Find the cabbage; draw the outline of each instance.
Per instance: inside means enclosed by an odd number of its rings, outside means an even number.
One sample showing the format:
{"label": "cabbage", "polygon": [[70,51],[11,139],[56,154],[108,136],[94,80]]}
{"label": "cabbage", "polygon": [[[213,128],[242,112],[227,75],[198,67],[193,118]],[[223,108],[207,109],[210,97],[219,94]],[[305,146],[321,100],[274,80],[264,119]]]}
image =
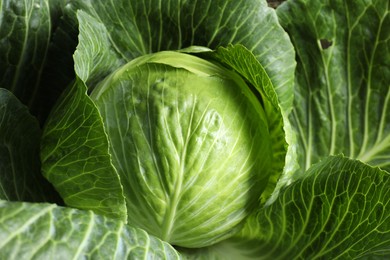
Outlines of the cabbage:
{"label": "cabbage", "polygon": [[0,259],[11,259],[365,259],[388,259],[390,244],[390,129],[389,16],[388,1],[330,1],[306,0],[268,1],[270,8],[264,0],[232,1],[125,0],[111,1],[67,0],[0,0]]}
{"label": "cabbage", "polygon": [[267,170],[271,157],[271,149],[267,123],[264,110],[248,86],[239,75],[221,66],[188,54],[171,52],[160,52],[135,59],[111,74],[92,91],[90,96],[102,116],[110,145],[113,163],[119,174],[125,195],[128,215],[128,223],[141,228],[171,244],[187,247],[204,247],[231,236],[236,227],[254,208],[258,199],[267,185],[269,174]]}

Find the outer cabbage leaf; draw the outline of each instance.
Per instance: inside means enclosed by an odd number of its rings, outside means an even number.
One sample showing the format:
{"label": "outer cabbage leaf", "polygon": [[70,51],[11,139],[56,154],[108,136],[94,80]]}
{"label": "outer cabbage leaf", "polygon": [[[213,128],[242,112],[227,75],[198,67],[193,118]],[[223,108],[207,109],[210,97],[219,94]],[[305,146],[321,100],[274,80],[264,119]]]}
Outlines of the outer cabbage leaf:
{"label": "outer cabbage leaf", "polygon": [[59,207],[53,204],[38,204],[15,202],[11,203],[0,200],[0,259],[7,259],[131,259],[179,259],[179,255],[169,244],[149,235],[145,231],[127,226],[123,222],[97,215],[89,211],[83,211],[75,209]]}
{"label": "outer cabbage leaf", "polygon": [[[80,28],[81,33],[89,33],[85,36],[81,35],[80,38],[88,41],[80,44],[75,55],[77,74],[84,80],[88,79],[95,83],[94,77],[99,75],[98,73],[85,73],[101,61],[101,55],[105,56],[107,52],[115,52],[121,59],[123,64],[139,56],[164,50],[178,50],[192,45],[205,46],[215,50],[218,46],[226,46],[231,43],[243,45],[251,51],[260,62],[269,76],[275,88],[282,110],[289,111],[292,105],[293,95],[292,88],[295,68],[294,51],[287,35],[280,26],[274,9],[268,8],[265,0],[249,0],[244,2],[223,0],[206,1],[154,0],[132,1],[120,0],[118,1],[91,1],[82,9],[93,17],[94,21],[90,20],[89,26],[94,28],[88,32]],[[80,19],[80,27],[85,28],[83,24],[87,19]],[[93,35],[97,28],[103,35]],[[78,61],[91,66],[77,66]],[[98,38],[103,41],[88,40]]]}
{"label": "outer cabbage leaf", "polygon": [[232,256],[238,259],[388,259],[390,255],[390,204],[389,200],[390,192],[390,176],[387,172],[361,162],[338,156],[327,158],[311,167],[303,177],[289,186],[283,188],[274,203],[266,206],[260,211],[256,218],[251,219],[252,233],[249,227],[242,237],[237,237],[221,243],[207,249],[189,250],[182,250],[183,256],[190,259],[228,259]]}
{"label": "outer cabbage leaf", "polygon": [[39,151],[41,132],[38,122],[29,112],[27,107],[21,104],[19,100],[10,92],[7,90],[0,88],[0,199],[15,201],[49,201],[54,202],[58,200],[56,193],[52,187],[42,176],[40,170]]}
{"label": "outer cabbage leaf", "polygon": [[86,93],[86,86],[77,78],[73,85],[64,92],[58,104],[53,108],[52,113],[45,125],[41,145],[41,151],[42,171],[44,175],[54,186],[68,206],[84,209],[90,209],[99,214],[126,220],[126,208],[119,176],[111,163],[108,140],[104,129],[102,120],[97,109]]}
{"label": "outer cabbage leaf", "polygon": [[295,103],[291,121],[298,133],[298,141],[299,161],[303,171],[325,156],[342,153],[351,158],[355,158],[390,171],[390,45],[389,30],[390,26],[389,1],[385,0],[371,1],[342,1],[297,0],[287,2],[278,8],[277,12],[283,27],[287,30],[296,49],[298,64],[296,72]]}
{"label": "outer cabbage leaf", "polygon": [[375,256],[390,257],[390,205],[389,201],[390,191],[390,174],[377,168],[373,168],[361,162],[339,157],[329,157],[309,169],[303,179],[296,182],[282,191],[275,203],[263,209],[258,217],[261,229],[258,247],[263,253],[264,258],[277,258],[284,259],[301,258],[305,259],[322,258],[326,259],[345,258],[349,259],[360,258],[366,258]]}
{"label": "outer cabbage leaf", "polygon": [[0,86],[6,87],[25,103],[34,102],[32,97],[39,87],[39,82],[40,72],[44,65],[44,61],[50,40],[50,10],[48,1],[43,1],[37,0],[31,1],[23,0],[19,1],[1,0],[0,19],[0,37],[1,41],[0,48]]}
{"label": "outer cabbage leaf", "polygon": [[[32,114],[37,117],[40,123],[44,121],[50,109],[61,92],[74,77],[73,63],[72,56],[77,43],[77,27],[75,27],[76,19],[68,19],[74,10],[65,7],[68,1],[56,0],[0,0],[0,87],[6,88],[15,94],[22,103],[28,106]],[[66,18],[62,19],[65,14]]]}
{"label": "outer cabbage leaf", "polygon": [[74,56],[75,66],[75,70],[77,74],[86,84],[91,89],[113,71],[125,63],[125,61],[115,50],[106,27],[99,21],[92,17],[82,10],[77,11],[77,17],[79,24],[79,43],[77,47],[77,50]]}

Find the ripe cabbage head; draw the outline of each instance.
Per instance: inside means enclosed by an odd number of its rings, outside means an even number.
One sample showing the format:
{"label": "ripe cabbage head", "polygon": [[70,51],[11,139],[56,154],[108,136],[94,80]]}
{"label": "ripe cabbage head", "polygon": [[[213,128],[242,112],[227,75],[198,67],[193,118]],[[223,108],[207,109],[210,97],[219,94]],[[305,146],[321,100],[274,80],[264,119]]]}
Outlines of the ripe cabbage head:
{"label": "ripe cabbage head", "polygon": [[217,63],[184,53],[169,51],[164,51],[135,59],[114,72],[98,85],[90,95],[101,114],[110,145],[113,164],[118,171],[126,200],[129,223],[163,239],[175,245],[186,247],[204,247],[229,237],[256,205],[267,184],[269,175],[267,169],[271,156],[269,132],[263,108],[259,100],[241,76]]}

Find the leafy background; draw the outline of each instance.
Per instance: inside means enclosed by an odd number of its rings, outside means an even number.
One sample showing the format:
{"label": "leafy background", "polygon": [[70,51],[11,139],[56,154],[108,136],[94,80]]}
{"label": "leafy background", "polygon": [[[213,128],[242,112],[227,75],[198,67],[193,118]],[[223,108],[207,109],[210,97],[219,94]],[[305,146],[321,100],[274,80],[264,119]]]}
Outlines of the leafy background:
{"label": "leafy background", "polygon": [[71,13],[73,5],[69,5],[69,1],[56,0],[44,1],[40,0],[20,1],[2,0],[0,5],[1,14],[0,37],[1,41],[0,48],[0,86],[10,90],[26,105],[42,125],[54,103],[61,93],[74,77],[74,72],[72,55],[77,45],[77,24]]}

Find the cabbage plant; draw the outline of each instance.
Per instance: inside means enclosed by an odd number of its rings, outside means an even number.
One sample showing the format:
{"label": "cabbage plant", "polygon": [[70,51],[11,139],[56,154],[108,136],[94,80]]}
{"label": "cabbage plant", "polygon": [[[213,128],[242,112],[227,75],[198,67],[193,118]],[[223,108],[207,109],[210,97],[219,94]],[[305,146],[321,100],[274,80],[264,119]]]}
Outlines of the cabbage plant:
{"label": "cabbage plant", "polygon": [[66,0],[0,0],[0,259],[336,259],[386,259],[390,257],[390,102],[389,1],[351,1],[287,0],[275,9],[262,0],[234,1],[122,0],[114,1]]}

